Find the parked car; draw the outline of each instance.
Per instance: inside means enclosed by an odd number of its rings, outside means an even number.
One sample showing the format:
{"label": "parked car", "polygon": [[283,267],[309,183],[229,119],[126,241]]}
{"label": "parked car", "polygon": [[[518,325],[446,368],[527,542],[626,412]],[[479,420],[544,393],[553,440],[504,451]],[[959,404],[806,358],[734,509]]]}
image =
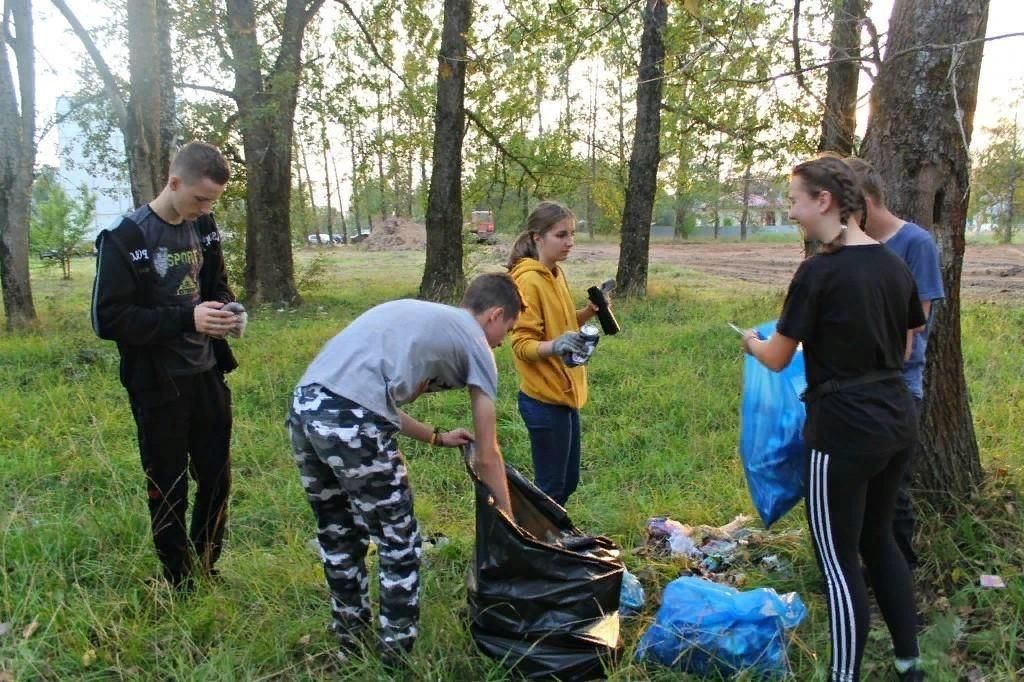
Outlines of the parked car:
{"label": "parked car", "polygon": [[330,235],[323,233],[318,234],[320,235],[314,234],[307,235],[307,243],[311,245],[328,245],[332,244]]}
{"label": "parked car", "polygon": [[51,249],[39,251],[39,256],[40,260],[60,260],[60,255],[58,251]]}

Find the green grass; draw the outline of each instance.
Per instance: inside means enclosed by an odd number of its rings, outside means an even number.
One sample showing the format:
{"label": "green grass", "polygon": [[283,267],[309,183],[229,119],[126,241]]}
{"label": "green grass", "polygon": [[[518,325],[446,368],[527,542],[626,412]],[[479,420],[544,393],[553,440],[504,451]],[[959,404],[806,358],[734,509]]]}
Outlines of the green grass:
{"label": "green grass", "polygon": [[[372,657],[338,666],[325,628],[329,615],[321,568],[307,545],[314,527],[292,463],[282,423],[291,387],[322,344],[354,316],[373,303],[416,292],[423,254],[350,252],[338,248],[311,266],[309,253],[301,253],[305,304],[300,310],[254,310],[247,337],[233,344],[242,366],[230,378],[235,404],[234,487],[221,583],[203,585],[188,599],[146,582],[159,571],[151,546],[133,423],[118,379],[116,350],[93,336],[87,324],[91,261],[76,260],[74,281],[60,282],[55,271],[34,270],[34,290],[42,322],[34,333],[0,336],[0,620],[12,629],[0,638],[0,679],[122,679],[145,680],[375,679],[385,675]],[[749,294],[738,283],[718,281],[665,264],[653,265],[649,299],[616,306],[625,333],[603,341],[591,365],[591,401],[583,411],[583,478],[568,510],[579,527],[615,538],[649,594],[645,613],[625,625],[626,656],[612,674],[615,680],[679,679],[671,673],[631,662],[633,647],[656,610],[655,597],[683,565],[637,555],[648,516],[667,514],[683,522],[719,525],[752,510],[736,452],[741,363],[737,339],[724,322],[755,323],[777,315],[779,294]],[[955,519],[928,517],[920,540],[928,559],[919,580],[931,624],[921,641],[934,679],[955,679],[976,669],[990,680],[1011,680],[1021,674],[1024,612],[1024,521],[1014,492],[1024,479],[1024,383],[1020,347],[1024,308],[971,305],[964,310],[965,359],[979,443],[994,482]],[[473,548],[473,494],[457,453],[404,441],[423,529],[452,537],[451,545],[427,555],[423,575],[421,635],[414,654],[415,678],[435,680],[504,680],[498,666],[475,653],[461,608],[465,602],[464,576]],[[787,576],[747,570],[747,584],[799,591],[811,610],[789,650],[796,679],[814,679],[827,659],[827,616],[801,512],[780,521],[779,530],[802,530],[801,539],[777,547],[795,566]],[[516,378],[506,346],[497,352],[500,375],[499,435],[507,460],[529,472],[528,438],[515,407]],[[409,410],[424,421],[450,426],[469,423],[467,400],[462,392],[424,397]],[[867,651],[864,679],[887,679],[890,651],[884,627],[876,622]],[[613,274],[615,264],[598,262],[569,267],[570,281],[580,290]],[[475,270],[495,269],[499,260],[488,249],[477,249],[466,259]],[[976,588],[979,573],[1000,573],[1009,586],[1001,592]]]}

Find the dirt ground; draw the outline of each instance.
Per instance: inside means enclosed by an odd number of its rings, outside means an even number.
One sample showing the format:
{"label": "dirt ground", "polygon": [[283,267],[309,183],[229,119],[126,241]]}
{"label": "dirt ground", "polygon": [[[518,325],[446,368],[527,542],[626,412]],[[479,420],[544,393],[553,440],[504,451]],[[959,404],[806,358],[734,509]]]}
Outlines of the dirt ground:
{"label": "dirt ground", "polygon": [[[677,265],[718,277],[780,287],[785,287],[802,258],[802,245],[753,243],[749,244],[727,243],[655,243],[651,244],[651,262]],[[992,246],[968,245],[965,253],[961,292],[964,297],[974,300],[1013,300],[1024,303],[1024,246]],[[591,244],[584,241],[576,244],[572,258],[587,261],[616,260],[618,256],[618,244]]]}

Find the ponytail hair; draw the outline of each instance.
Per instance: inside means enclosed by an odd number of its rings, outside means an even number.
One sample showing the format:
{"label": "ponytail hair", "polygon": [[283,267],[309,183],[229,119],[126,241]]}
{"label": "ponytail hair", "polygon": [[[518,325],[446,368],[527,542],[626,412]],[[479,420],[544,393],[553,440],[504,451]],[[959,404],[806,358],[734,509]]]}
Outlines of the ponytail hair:
{"label": "ponytail hair", "polygon": [[520,233],[513,244],[510,256],[506,266],[508,270],[513,269],[518,262],[524,258],[538,259],[538,254],[535,238],[541,237],[551,230],[556,224],[568,218],[575,218],[575,214],[561,203],[554,201],[541,201],[531,212],[527,219],[524,231]]}
{"label": "ponytail hair", "polygon": [[840,158],[832,156],[823,156],[801,163],[792,169],[792,176],[801,178],[807,192],[812,196],[816,196],[823,191],[828,191],[838,209],[842,230],[836,238],[829,242],[822,244],[821,253],[834,253],[842,248],[846,242],[846,230],[849,219],[853,216],[862,226],[867,220],[867,207],[860,181],[852,169]]}

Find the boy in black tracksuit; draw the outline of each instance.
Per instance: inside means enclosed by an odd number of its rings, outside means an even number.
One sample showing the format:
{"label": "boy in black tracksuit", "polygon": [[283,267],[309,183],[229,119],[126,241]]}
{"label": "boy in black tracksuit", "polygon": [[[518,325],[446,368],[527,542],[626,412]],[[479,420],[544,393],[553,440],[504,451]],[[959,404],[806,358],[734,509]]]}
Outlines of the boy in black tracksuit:
{"label": "boy in black tracksuit", "polygon": [[[226,160],[214,146],[193,142],[182,148],[173,160],[167,185],[158,197],[123,220],[116,229],[103,231],[96,240],[98,255],[92,302],[92,324],[99,337],[116,341],[121,359],[120,374],[137,425],[142,464],[145,472],[154,543],[167,580],[176,587],[188,582],[193,566],[193,551],[203,572],[211,572],[221,550],[230,480],[231,395],[223,376],[237,366],[224,337],[241,325],[241,318],[220,308],[234,299],[228,283],[216,225],[209,211],[230,177]],[[196,481],[197,491],[189,535],[185,523],[189,474]]]}

